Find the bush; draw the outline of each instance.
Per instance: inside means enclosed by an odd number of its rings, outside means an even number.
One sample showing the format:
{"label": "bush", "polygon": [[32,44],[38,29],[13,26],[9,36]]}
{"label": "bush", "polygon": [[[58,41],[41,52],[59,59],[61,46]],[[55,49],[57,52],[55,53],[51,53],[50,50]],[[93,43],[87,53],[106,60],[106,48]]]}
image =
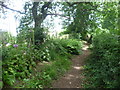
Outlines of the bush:
{"label": "bush", "polygon": [[[68,56],[69,58],[70,54],[68,53],[67,53],[66,49],[61,45],[60,40],[61,39],[50,39],[41,45],[36,48],[38,49],[35,49],[36,56],[36,60],[47,61],[51,61],[59,59],[60,54],[61,55],[64,56]],[[40,59],[37,58],[38,56],[39,58]]]}
{"label": "bush", "polygon": [[[35,87],[33,88],[39,87],[37,88],[47,85],[47,83],[50,84],[51,80],[56,79],[59,73],[60,74],[61,74],[66,71],[70,64],[69,65],[70,61],[67,59],[70,58],[71,54],[79,54],[80,52],[81,46],[81,42],[77,41],[78,40],[66,39],[67,40],[59,39],[51,39],[47,40],[47,38],[45,42],[35,46],[28,42],[22,43],[24,42],[20,42],[17,44],[12,44],[8,46],[5,45],[1,48],[3,49],[2,52],[3,53],[2,56],[3,61],[2,66],[3,66],[2,70],[3,82],[4,86],[9,86],[14,87],[14,85],[17,81],[21,81],[22,80],[25,84],[26,82],[28,83],[27,86],[22,86],[25,87],[29,87],[29,85],[34,85],[30,88]],[[42,73],[36,73],[40,75],[40,77],[38,76],[30,75],[33,73],[33,68],[36,67],[37,64],[35,63],[41,62],[43,61],[52,62],[56,61],[55,62],[55,63],[47,69],[44,70],[47,70]],[[37,78],[38,77],[40,78],[38,79],[42,79],[41,83]]]}
{"label": "bush", "polygon": [[[27,78],[23,79],[22,85],[20,84],[18,84],[14,87],[17,88],[15,87],[24,88],[46,88],[44,87],[49,88],[51,85],[52,80],[58,79],[60,75],[61,75],[70,68],[71,63],[69,59],[68,61],[68,58],[64,56],[60,57],[62,56],[57,57],[59,58],[58,60],[54,61],[49,64],[48,62],[48,64],[44,64],[44,65],[43,67],[39,66],[36,66],[41,68],[37,68],[35,67],[36,70],[34,71],[33,69],[33,72],[31,76],[31,78]],[[42,70],[39,70],[40,69]]]}
{"label": "bush", "polygon": [[85,67],[86,71],[85,75],[91,78],[87,78],[89,83],[85,84],[85,87],[94,88],[98,87],[101,88],[119,88],[120,84],[120,77],[119,79],[120,73],[120,43],[118,39],[118,36],[117,35],[113,35],[109,33],[102,33],[100,34],[95,37],[94,36],[93,43],[93,52],[90,59],[88,61]]}
{"label": "bush", "polygon": [[72,54],[77,55],[81,53],[82,43],[80,41],[73,39],[61,39],[60,42],[62,46],[66,49],[68,53]]}
{"label": "bush", "polygon": [[41,46],[37,47],[39,49],[37,50],[36,48],[36,52],[40,52],[36,54],[37,55],[35,56],[40,58],[40,60],[45,61],[49,61],[59,59],[59,57],[58,59],[59,55],[65,56],[69,57],[71,53],[72,54],[80,54],[81,53],[82,43],[79,41],[72,39],[50,39],[43,44]]}
{"label": "bush", "polygon": [[3,56],[2,59],[3,63],[2,61],[2,68],[3,66],[2,70],[3,82],[5,85],[9,85],[11,86],[15,83],[17,79],[22,79],[26,77],[29,77],[29,74],[33,71],[31,71],[33,66],[35,66],[35,62],[33,61],[33,57],[35,57],[31,54],[33,54],[32,51],[33,50],[29,48],[28,49],[24,43],[23,45],[17,44],[13,44],[15,45],[11,45],[7,47],[5,46],[3,46],[3,50],[6,50],[6,52],[4,52],[2,56]]}

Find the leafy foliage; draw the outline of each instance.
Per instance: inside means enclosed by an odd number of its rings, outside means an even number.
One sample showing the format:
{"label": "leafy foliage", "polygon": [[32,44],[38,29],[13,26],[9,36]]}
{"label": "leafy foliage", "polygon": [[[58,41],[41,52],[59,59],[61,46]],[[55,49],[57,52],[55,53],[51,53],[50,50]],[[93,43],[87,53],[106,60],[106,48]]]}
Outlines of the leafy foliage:
{"label": "leafy foliage", "polygon": [[[101,23],[102,25],[103,30],[104,29],[113,30],[117,29],[119,27],[116,27],[118,23],[117,24],[118,14],[118,5],[117,7],[118,3],[114,2],[110,2],[112,3],[104,3],[103,6],[102,17],[103,15]],[[109,26],[109,27],[108,28],[108,26]]]}
{"label": "leafy foliage", "polygon": [[20,45],[19,43],[18,47],[13,47],[12,45],[8,47],[4,47],[3,48],[3,49],[7,48],[8,51],[5,53],[5,57],[3,57],[3,81],[5,84],[12,85],[15,83],[17,77],[19,80],[20,78],[22,79],[26,77],[28,77],[31,72],[32,67],[35,66],[35,63],[32,58],[34,57],[32,51],[32,49],[25,47],[27,45]]}
{"label": "leafy foliage", "polygon": [[[49,88],[53,79],[54,81],[56,79],[61,75],[67,70],[70,68],[71,62],[69,60],[68,61],[66,57],[60,57],[59,60],[56,61],[49,65],[45,64],[43,68],[41,68],[41,72],[38,72],[38,70],[35,72],[33,73],[36,73],[34,77],[33,75],[32,78],[26,79],[24,79],[23,86],[17,85],[19,86],[15,86],[18,87],[25,88],[23,87],[28,88],[43,88],[44,87]],[[38,69],[40,69],[39,67]]]}
{"label": "leafy foliage", "polygon": [[[62,11],[63,10],[65,12],[63,13],[69,17],[70,18],[66,18],[63,22],[65,30],[64,32],[63,30],[63,34],[68,34],[73,37],[76,38],[76,37],[79,38],[87,41],[91,43],[91,39],[94,32],[97,28],[101,27],[103,29],[108,29],[109,31],[113,31],[114,29],[114,31],[118,29],[119,25],[118,23],[119,23],[118,19],[119,15],[118,6],[119,6],[117,2],[108,2],[104,3],[103,1],[103,3],[93,2],[82,2],[72,3],[68,2],[67,4],[65,3],[63,3]],[[82,37],[77,37],[78,36],[80,35]],[[89,34],[90,36],[87,35]]]}
{"label": "leafy foliage", "polygon": [[116,35],[108,33],[103,33],[98,35],[94,38],[93,43],[93,50],[92,48],[93,52],[91,58],[90,57],[85,67],[86,71],[86,72],[85,76],[86,75],[88,79],[87,78],[88,83],[84,86],[86,87],[93,88],[99,87],[100,88],[116,88],[120,86],[120,77],[119,79],[120,71],[119,73],[120,67],[120,60],[119,62],[120,58],[120,44],[119,40],[118,35]]}
{"label": "leafy foliage", "polygon": [[[25,14],[22,18],[20,23],[18,35],[16,39],[7,33],[4,33],[3,38],[1,42],[2,50],[2,60],[3,58],[2,66],[2,70],[3,82],[4,83],[0,82],[0,86],[4,85],[4,87],[8,86],[12,87],[33,88],[38,88],[49,87],[52,80],[57,79],[59,75],[63,74],[70,66],[70,61],[68,60],[72,54],[77,55],[81,53],[82,44],[80,40],[82,39],[84,40],[91,39],[87,41],[92,41],[92,37],[94,37],[92,47],[93,52],[85,67],[86,71],[85,75],[87,76],[87,82],[84,87],[114,88],[120,86],[120,60],[120,34],[119,21],[120,15],[118,3],[115,2],[107,3],[80,2],[76,3],[68,2],[61,3],[43,2],[36,2],[32,3],[26,2],[25,7],[24,5]],[[63,32],[63,34],[69,34],[71,39],[47,38],[45,31],[45,29],[47,33],[47,29],[43,28],[44,27],[43,22],[48,15],[52,15],[57,14],[55,10],[57,6],[61,6],[64,15],[59,15],[62,16],[69,17],[64,20],[64,24],[66,31]],[[44,64],[44,68],[37,68],[37,64],[46,62],[49,64]],[[17,82],[22,82],[22,84]],[[34,22],[34,27],[33,25]]]}
{"label": "leafy foliage", "polygon": [[[69,66],[70,61],[67,59],[70,58],[71,54],[76,53],[78,54],[80,52],[76,49],[81,49],[81,44],[79,44],[80,42],[76,40],[72,40],[66,39],[67,40],[53,39],[46,39],[46,41],[39,46],[32,45],[28,39],[28,41],[24,43],[22,42],[18,42],[18,44],[13,43],[8,46],[2,46],[3,50],[3,56],[2,54],[3,61],[2,66],[3,66],[2,70],[3,82],[4,86],[8,85],[13,87],[16,82],[21,80],[25,81],[23,83],[27,86],[23,86],[23,87],[38,88],[43,87],[48,84],[46,83],[47,81],[49,85],[51,81],[51,80],[57,78],[58,74],[63,73]],[[51,70],[48,70],[49,68],[42,72],[36,73],[39,75],[37,76],[32,76],[33,70],[39,62],[43,62],[44,61],[48,62],[55,61],[55,66],[53,64],[53,66],[50,65]],[[41,81],[41,82],[37,79],[39,78]],[[29,83],[27,84],[24,83]],[[21,87],[20,85],[19,87]],[[53,71],[52,69],[53,68]],[[26,79],[27,78],[29,79]]]}
{"label": "leafy foliage", "polygon": [[60,41],[62,45],[67,51],[68,53],[77,55],[81,53],[82,51],[81,52],[82,44],[80,41],[74,39],[70,39],[66,40],[65,39],[61,39]]}
{"label": "leafy foliage", "polygon": [[47,36],[45,32],[45,31],[49,31],[44,29],[46,28],[38,28],[33,31],[35,31],[34,34],[35,44],[37,45],[38,43],[38,45],[45,41],[45,40]]}
{"label": "leafy foliage", "polygon": [[79,4],[79,2],[77,3],[73,4],[75,3],[64,4],[62,10],[64,11],[65,15],[69,16],[69,20],[67,17],[66,20],[62,21],[64,22],[64,26],[66,29],[67,30],[62,33],[66,34],[70,34],[75,37],[80,34],[82,36],[79,38],[86,40],[86,35],[89,31],[93,31],[93,29],[97,27],[97,22],[96,24],[97,18],[94,17],[98,16],[96,14],[99,4],[98,4],[91,2],[86,2],[88,3],[84,2],[80,2]]}

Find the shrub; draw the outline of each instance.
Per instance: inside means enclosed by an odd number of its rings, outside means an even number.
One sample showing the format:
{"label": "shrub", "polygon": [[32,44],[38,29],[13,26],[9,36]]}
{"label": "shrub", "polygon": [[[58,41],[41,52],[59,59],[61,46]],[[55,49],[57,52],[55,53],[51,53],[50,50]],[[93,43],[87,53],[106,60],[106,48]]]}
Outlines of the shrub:
{"label": "shrub", "polygon": [[[38,56],[39,57],[38,61],[40,59],[42,61],[48,61],[60,59],[58,58],[59,56],[60,55],[69,57],[71,53],[72,54],[80,54],[81,53],[82,43],[79,41],[72,39],[49,39],[49,40],[42,44],[43,45],[38,46],[35,53],[36,53],[36,61]],[[40,53],[37,53],[38,52]]]}
{"label": "shrub", "polygon": [[[54,80],[58,78],[59,76],[60,75],[64,73],[65,71],[69,69],[71,64],[70,60],[68,60],[68,58],[64,56],[62,57],[59,56],[59,59],[55,61],[50,64],[44,64],[44,67],[38,68],[36,68],[37,70],[33,72],[32,76],[30,77],[32,78],[27,78],[23,79],[23,81],[22,85],[18,84],[14,87],[17,88],[15,87],[19,88],[17,87],[22,88],[49,88],[51,85],[52,80]],[[42,71],[38,72],[39,70],[37,69],[42,69],[40,70]]]}
{"label": "shrub", "polygon": [[77,55],[81,53],[82,43],[80,41],[73,39],[61,39],[60,42],[65,49],[66,49],[68,53]]}
{"label": "shrub", "polygon": [[32,51],[29,47],[28,49],[25,45],[21,45],[19,44],[17,45],[11,45],[8,47],[3,47],[3,51],[5,48],[7,51],[3,53],[2,61],[3,59],[2,66],[3,67],[2,70],[3,82],[6,86],[6,84],[11,86],[15,83],[16,79],[22,79],[26,77],[29,77],[29,75],[31,72],[33,66],[35,66],[35,63],[32,58],[33,58]]}
{"label": "shrub", "polygon": [[36,53],[36,60],[38,56],[39,57],[38,61],[40,59],[42,61],[51,61],[59,59],[60,54],[61,55],[70,57],[68,56],[70,56],[69,52],[68,54],[66,50],[62,45],[61,46],[60,39],[49,39],[49,40],[42,44],[41,46],[37,47],[38,48],[34,50],[39,53]]}
{"label": "shrub", "polygon": [[93,87],[97,88],[95,87],[106,88],[118,88],[120,85],[120,80],[119,75],[120,77],[120,71],[119,73],[120,69],[120,43],[118,39],[119,39],[117,35],[113,35],[109,33],[102,33],[100,34],[95,37],[94,36],[93,43],[93,47],[92,52],[93,52],[90,59],[88,61],[85,67],[86,71],[86,74],[84,75],[91,78],[87,78],[89,83],[85,84],[85,87],[93,88]]}
{"label": "shrub", "polygon": [[[21,42],[17,44],[12,44],[8,46],[6,46],[4,45],[2,49],[3,54],[2,56],[3,61],[2,66],[3,66],[2,70],[3,82],[4,86],[8,85],[9,86],[14,86],[14,85],[17,81],[21,80],[25,83],[26,82],[28,83],[27,86],[22,86],[25,87],[29,87],[29,85],[34,85],[30,88],[42,87],[48,84],[50,84],[51,80],[56,79],[58,75],[57,73],[61,74],[66,71],[69,66],[69,62],[71,62],[67,59],[70,58],[71,54],[79,54],[81,48],[81,44],[79,41],[70,39],[63,40],[57,39],[51,39],[47,40],[43,43],[39,45],[36,46],[29,43],[23,43]],[[33,68],[36,67],[36,63],[41,61],[45,61],[49,62],[53,61],[51,62],[57,61],[53,64],[54,65],[49,67],[49,69],[44,69],[47,71],[43,71],[46,73],[39,73],[40,75],[40,78],[38,78],[43,80],[40,83],[39,80],[37,78],[38,76],[34,76],[30,75],[33,73]],[[53,66],[54,66],[56,67],[54,68]],[[44,76],[41,76],[42,75]]]}

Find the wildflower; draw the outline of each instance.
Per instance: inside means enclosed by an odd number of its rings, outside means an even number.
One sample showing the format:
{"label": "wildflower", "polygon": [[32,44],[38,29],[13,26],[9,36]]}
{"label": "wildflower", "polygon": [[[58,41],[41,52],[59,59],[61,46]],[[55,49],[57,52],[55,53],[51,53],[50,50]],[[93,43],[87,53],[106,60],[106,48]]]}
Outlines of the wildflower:
{"label": "wildflower", "polygon": [[6,45],[7,47],[11,45],[12,44],[8,43]]}
{"label": "wildflower", "polygon": [[22,53],[25,55],[26,55],[26,52]]}
{"label": "wildflower", "polygon": [[15,47],[15,48],[19,46],[16,44],[14,44],[13,47]]}
{"label": "wildflower", "polygon": [[26,44],[27,44],[27,42],[23,43]]}

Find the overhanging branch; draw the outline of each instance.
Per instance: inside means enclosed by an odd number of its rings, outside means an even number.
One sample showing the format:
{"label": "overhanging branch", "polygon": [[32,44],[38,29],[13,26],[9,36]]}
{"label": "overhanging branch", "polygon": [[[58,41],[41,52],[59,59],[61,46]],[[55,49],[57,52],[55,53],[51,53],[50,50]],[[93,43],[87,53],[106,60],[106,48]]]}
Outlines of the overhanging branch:
{"label": "overhanging branch", "polygon": [[8,7],[2,3],[0,3],[1,6],[9,10],[17,12],[21,14],[26,14],[18,10],[13,9]]}

